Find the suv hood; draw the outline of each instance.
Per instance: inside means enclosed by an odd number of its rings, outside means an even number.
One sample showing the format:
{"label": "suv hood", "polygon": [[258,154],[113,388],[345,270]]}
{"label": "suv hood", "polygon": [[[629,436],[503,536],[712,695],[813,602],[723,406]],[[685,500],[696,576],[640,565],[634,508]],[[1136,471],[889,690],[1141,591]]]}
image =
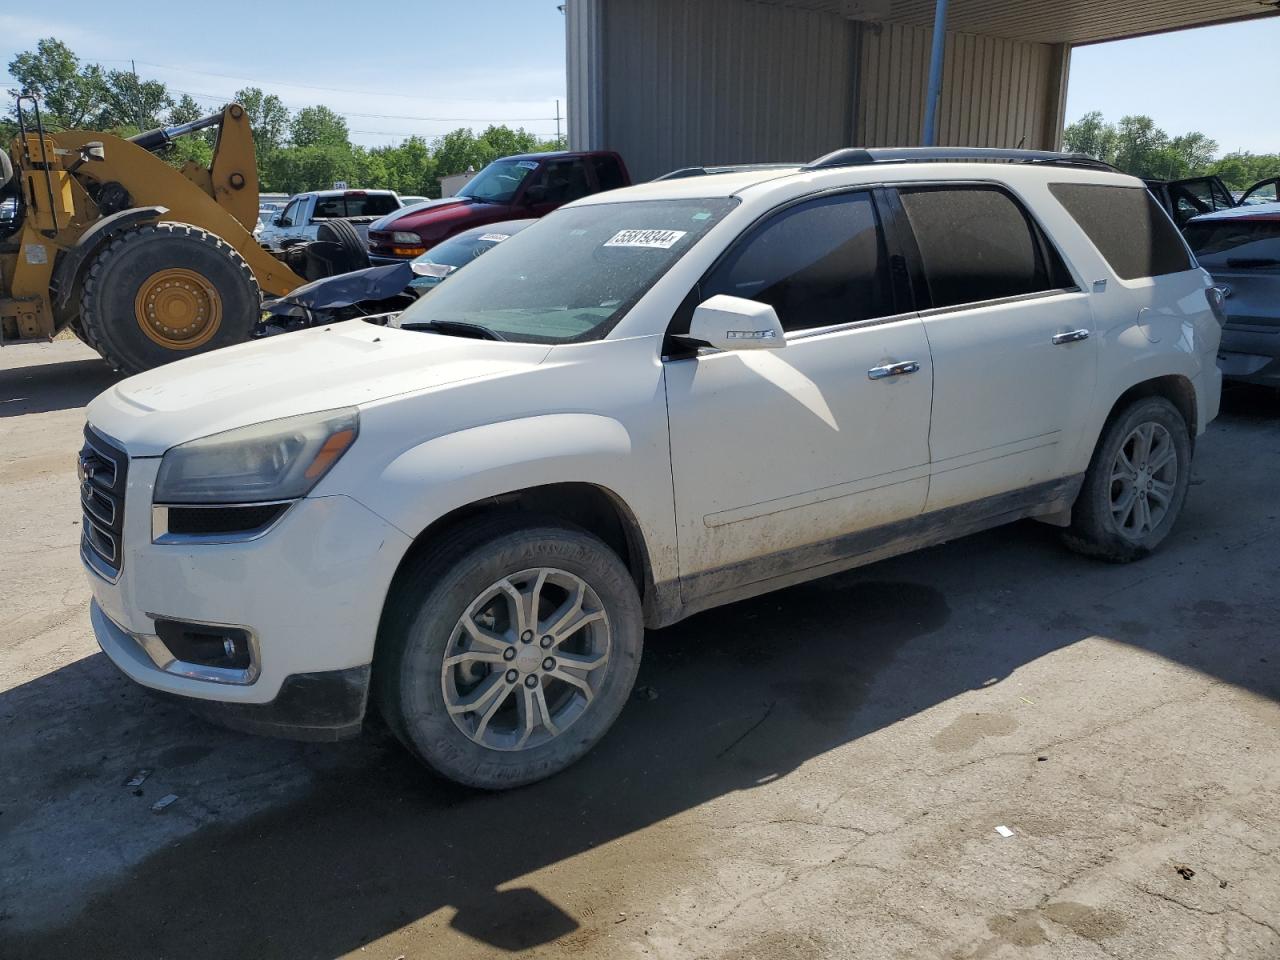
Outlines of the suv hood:
{"label": "suv hood", "polygon": [[179,361],[121,381],[94,399],[88,407],[88,422],[136,457],[158,456],[174,445],[238,427],[301,414],[369,403],[388,397],[475,379],[514,375],[538,366],[550,352],[550,346],[480,340],[375,326],[359,319],[326,327],[275,336]]}

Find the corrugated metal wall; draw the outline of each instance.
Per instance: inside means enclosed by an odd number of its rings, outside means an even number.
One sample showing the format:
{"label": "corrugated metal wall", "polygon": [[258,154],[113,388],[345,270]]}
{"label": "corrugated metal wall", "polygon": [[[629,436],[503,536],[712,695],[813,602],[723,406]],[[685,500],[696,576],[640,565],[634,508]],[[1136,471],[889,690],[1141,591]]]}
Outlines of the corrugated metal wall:
{"label": "corrugated metal wall", "polygon": [[[857,22],[827,11],[749,0],[568,0],[567,34],[570,143],[575,148],[609,148],[621,151],[637,181],[681,167],[699,164],[809,160],[838,147],[912,145],[920,143],[932,29],[908,24]],[[949,32],[939,127],[940,144],[1056,149],[1060,138],[1068,52],[1066,46]]]}
{"label": "corrugated metal wall", "polygon": [[854,83],[854,24],[830,13],[733,0],[646,0],[642,3],[614,1],[603,5],[603,144],[622,152],[635,179],[647,179],[681,166],[749,161],[806,161],[850,142]]}
{"label": "corrugated metal wall", "polygon": [[[1052,149],[1057,145],[1061,91],[1064,86],[1062,48],[1046,44],[948,32],[943,89],[939,113],[938,137],[940,145],[1043,148]],[[901,24],[859,24],[859,89],[855,141],[867,147],[917,144],[921,136],[932,29]]]}

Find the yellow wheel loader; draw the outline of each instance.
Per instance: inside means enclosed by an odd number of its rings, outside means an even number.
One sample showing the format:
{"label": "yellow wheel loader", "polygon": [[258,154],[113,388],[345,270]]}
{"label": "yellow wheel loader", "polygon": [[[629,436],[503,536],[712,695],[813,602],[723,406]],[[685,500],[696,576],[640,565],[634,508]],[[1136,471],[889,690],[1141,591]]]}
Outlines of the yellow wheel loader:
{"label": "yellow wheel loader", "polygon": [[[19,132],[8,155],[0,148],[0,210],[10,215],[0,218],[0,344],[48,339],[67,326],[116,368],[132,374],[189,355],[248,340],[260,316],[262,294],[281,296],[307,281],[257,243],[252,233],[259,211],[254,144],[247,114],[240,104],[229,104],[221,112],[190,123],[148,131],[128,139],[87,131],[46,132],[34,97],[18,97]],[[219,129],[208,168],[190,162],[180,171],[156,156],[176,138],[211,127]]]}

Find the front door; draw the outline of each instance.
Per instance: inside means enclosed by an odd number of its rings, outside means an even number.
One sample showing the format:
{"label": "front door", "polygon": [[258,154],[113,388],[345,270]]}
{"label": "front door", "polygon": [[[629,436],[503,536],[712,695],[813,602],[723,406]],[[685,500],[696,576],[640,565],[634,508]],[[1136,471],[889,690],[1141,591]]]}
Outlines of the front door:
{"label": "front door", "polygon": [[863,538],[853,543],[846,536],[916,516],[926,500],[932,368],[922,322],[895,297],[884,239],[871,194],[858,192],[814,198],[780,211],[744,237],[700,285],[698,300],[724,293],[773,305],[787,333],[783,349],[712,352],[665,361],[682,590],[686,602],[828,563],[867,549]]}

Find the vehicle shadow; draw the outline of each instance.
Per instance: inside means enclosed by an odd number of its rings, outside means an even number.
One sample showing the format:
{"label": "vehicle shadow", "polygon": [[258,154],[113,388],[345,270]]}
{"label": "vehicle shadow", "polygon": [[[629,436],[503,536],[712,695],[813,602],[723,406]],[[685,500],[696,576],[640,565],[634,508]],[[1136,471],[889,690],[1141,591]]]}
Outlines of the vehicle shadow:
{"label": "vehicle shadow", "polygon": [[97,357],[42,364],[26,365],[0,370],[0,418],[14,417],[83,407],[98,394],[125,376],[111,369],[106,362]]}
{"label": "vehicle shadow", "polygon": [[[304,763],[321,751],[333,762],[313,766],[309,790],[248,819],[205,827],[110,878],[63,926],[38,934],[11,932],[3,937],[13,956],[299,957],[341,955],[444,908],[453,908],[452,928],[498,950],[513,951],[551,942],[577,929],[582,919],[530,886],[510,887],[511,882],[725,795],[784,777],[812,758],[977,688],[998,683],[1019,667],[1088,636],[1104,635],[1151,651],[1280,701],[1280,655],[1242,649],[1240,643],[1198,644],[1197,619],[1221,617],[1214,607],[1190,607],[1157,628],[1132,603],[1113,599],[1127,580],[1156,574],[1186,578],[1188,596],[1196,596],[1193,571],[1181,572],[1177,549],[1151,559],[1154,569],[1107,568],[1061,552],[1050,529],[1025,523],[704,614],[649,636],[638,691],[613,731],[582,763],[547,782],[499,795],[474,792],[433,780],[385,735],[323,748],[275,744],[279,763]],[[46,735],[43,753],[97,756],[107,726],[92,719],[132,686],[109,679],[100,655],[0,695],[0,726],[39,723],[90,670],[103,704]],[[195,724],[180,708],[150,702],[145,712],[123,708],[165,751],[200,750],[203,743],[263,755],[259,742]],[[961,619],[953,615],[954,604],[980,604]],[[37,809],[18,828],[41,830]],[[1035,605],[1020,622],[1022,598],[1035,594]],[[987,616],[985,604],[1006,604],[1004,614]]]}

